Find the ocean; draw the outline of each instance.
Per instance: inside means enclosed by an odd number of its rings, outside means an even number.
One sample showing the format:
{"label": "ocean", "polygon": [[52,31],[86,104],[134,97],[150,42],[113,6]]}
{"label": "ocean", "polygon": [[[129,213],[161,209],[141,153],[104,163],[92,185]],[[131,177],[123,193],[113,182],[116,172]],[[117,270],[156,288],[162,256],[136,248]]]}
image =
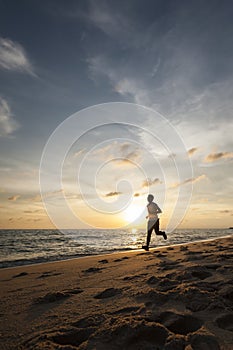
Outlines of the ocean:
{"label": "ocean", "polygon": [[[81,229],[79,230],[68,230],[64,233],[57,230],[0,230],[0,268],[10,267],[62,260],[92,255],[108,254],[116,252],[140,249],[145,242],[146,238],[146,233],[142,230],[121,230]],[[160,236],[156,236],[152,233],[151,247],[165,246],[217,238],[233,234],[233,230],[229,229],[179,229],[169,234],[166,241]]]}

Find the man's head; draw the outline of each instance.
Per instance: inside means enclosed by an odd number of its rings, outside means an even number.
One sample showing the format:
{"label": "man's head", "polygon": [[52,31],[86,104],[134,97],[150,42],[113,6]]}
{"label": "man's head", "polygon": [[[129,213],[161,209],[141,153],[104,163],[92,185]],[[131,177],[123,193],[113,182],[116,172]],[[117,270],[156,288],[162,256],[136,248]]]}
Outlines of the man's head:
{"label": "man's head", "polygon": [[151,203],[153,201],[154,197],[152,194],[149,194],[147,198],[148,202]]}

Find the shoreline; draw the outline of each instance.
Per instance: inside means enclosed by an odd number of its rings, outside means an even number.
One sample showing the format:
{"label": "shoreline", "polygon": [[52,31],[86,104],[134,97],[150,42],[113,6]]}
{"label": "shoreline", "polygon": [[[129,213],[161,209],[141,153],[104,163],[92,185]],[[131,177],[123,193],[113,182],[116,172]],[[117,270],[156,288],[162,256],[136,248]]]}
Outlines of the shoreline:
{"label": "shoreline", "polygon": [[[120,254],[131,253],[137,252],[143,250],[142,248],[137,248],[139,249],[125,249],[125,250],[106,253],[97,254],[81,255],[77,257],[74,257],[65,259],[46,261],[42,262],[38,262],[13,266],[5,267],[0,267],[0,271],[7,269],[11,269],[30,266],[46,264],[56,263],[62,262],[82,259],[94,257],[108,256],[116,254]],[[217,240],[223,238],[229,238],[233,236],[231,235],[226,235],[224,236],[211,238],[193,241],[189,242],[179,243],[167,245],[155,246],[151,245],[150,251],[156,250],[164,248],[173,247],[192,244],[195,243],[212,241]]]}
{"label": "shoreline", "polygon": [[148,253],[142,250],[121,252],[60,261],[1,269],[0,274],[0,296],[1,310],[0,333],[0,349],[8,350],[19,349],[56,349],[65,347],[74,350],[106,349],[110,350],[121,349],[133,350],[156,348],[167,350],[178,348],[189,350],[205,349],[228,350],[233,349],[233,307],[232,303],[233,287],[232,271],[233,255],[233,236],[215,239],[153,248]]}

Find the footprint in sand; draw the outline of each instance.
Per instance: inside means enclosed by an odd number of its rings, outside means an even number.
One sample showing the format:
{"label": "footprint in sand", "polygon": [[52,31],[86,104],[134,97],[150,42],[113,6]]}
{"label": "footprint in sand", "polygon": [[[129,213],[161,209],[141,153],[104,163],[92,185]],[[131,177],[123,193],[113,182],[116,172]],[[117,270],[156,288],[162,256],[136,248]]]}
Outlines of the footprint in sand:
{"label": "footprint in sand", "polygon": [[111,315],[126,314],[131,314],[139,310],[142,307],[131,306],[133,307],[127,307],[117,310],[113,312],[111,312]]}
{"label": "footprint in sand", "polygon": [[102,264],[107,264],[108,262],[108,260],[107,259],[104,259],[97,261]]}
{"label": "footprint in sand", "polygon": [[157,283],[158,283],[159,279],[157,277],[153,276],[152,276],[147,280],[147,284],[152,285],[153,285]]}
{"label": "footprint in sand", "polygon": [[145,252],[137,254],[137,256],[142,256],[150,254],[150,252]]}
{"label": "footprint in sand", "polygon": [[146,322],[140,319],[136,320],[126,316],[122,318],[118,316],[115,322],[107,323],[100,327],[96,333],[89,338],[87,345],[82,349],[96,349],[96,344],[98,344],[98,349],[125,349],[129,350],[150,349],[163,349],[167,339],[168,335],[168,331],[161,325],[153,323]]}
{"label": "footprint in sand", "polygon": [[219,295],[225,299],[230,300],[228,301],[233,302],[233,286],[229,286],[225,285],[227,286],[222,286],[224,287],[220,290]]}
{"label": "footprint in sand", "polygon": [[205,264],[205,266],[207,269],[211,269],[216,270],[223,265],[215,263],[208,263],[210,264]]}
{"label": "footprint in sand", "polygon": [[141,273],[143,274],[135,275],[126,276],[122,279],[125,281],[129,281],[141,278],[142,277],[148,275],[147,273]]}
{"label": "footprint in sand", "polygon": [[181,246],[180,249],[180,251],[188,251],[188,247],[186,246]]}
{"label": "footprint in sand", "polygon": [[22,272],[16,275],[12,276],[12,278],[16,278],[26,276],[29,274],[26,272]]}
{"label": "footprint in sand", "polygon": [[159,258],[162,257],[166,257],[166,252],[162,253],[155,254],[157,255],[155,256]]}
{"label": "footprint in sand", "polygon": [[95,267],[91,267],[87,269],[82,271],[82,272],[87,273],[91,273],[100,272],[104,269],[102,268]]}
{"label": "footprint in sand", "polygon": [[185,281],[194,281],[198,279],[201,280],[203,280],[213,275],[212,274],[211,272],[210,272],[204,267],[196,265],[194,265],[189,268],[175,274],[174,273],[174,277],[176,280],[184,282]]}
{"label": "footprint in sand", "polygon": [[158,291],[154,289],[150,289],[150,290],[144,293],[142,292],[137,293],[135,296],[136,300],[140,302],[144,302],[145,306],[149,308],[153,308],[154,306],[158,306],[156,307],[163,305],[167,300],[168,296],[164,293]]}
{"label": "footprint in sand", "polygon": [[177,285],[177,281],[171,280],[173,279],[164,278],[158,283],[157,288],[162,292],[167,292],[167,291],[175,289],[175,288]]}
{"label": "footprint in sand", "polygon": [[71,329],[67,329],[67,331],[60,332],[54,333],[54,334],[47,337],[53,343],[57,344],[62,346],[67,345],[66,349],[73,349],[73,345],[75,348],[85,342],[96,329],[96,327],[88,327],[90,328],[80,329],[75,329],[77,328]]}
{"label": "footprint in sand", "polygon": [[92,327],[96,326],[96,327],[103,323],[106,319],[106,316],[103,314],[93,314],[95,315],[88,316],[81,319],[80,319],[72,324],[72,326],[79,328],[85,328]]}
{"label": "footprint in sand", "polygon": [[122,289],[113,288],[109,288],[99,293],[94,296],[95,299],[102,299],[109,298],[113,297],[122,293]]}
{"label": "footprint in sand", "polygon": [[162,324],[170,331],[176,334],[185,335],[192,333],[196,331],[202,327],[203,322],[199,319],[190,315],[184,315],[171,312],[162,312],[157,318],[153,319],[156,322],[158,322]]}
{"label": "footprint in sand", "polygon": [[197,333],[190,335],[190,336],[188,341],[190,342],[192,347],[191,349],[195,349],[216,350],[220,350],[220,347],[216,338],[211,334],[207,334]]}
{"label": "footprint in sand", "polygon": [[233,313],[227,313],[229,314],[224,314],[220,316],[215,319],[215,323],[217,324],[219,328],[233,332]]}
{"label": "footprint in sand", "polygon": [[79,289],[68,290],[64,291],[52,292],[50,292],[39,298],[35,299],[35,304],[53,303],[54,302],[60,301],[72,296],[73,295],[78,294],[83,292],[84,291],[78,288]]}
{"label": "footprint in sand", "polygon": [[119,262],[130,258],[126,256],[124,257],[113,260],[115,262]]}
{"label": "footprint in sand", "polygon": [[212,276],[212,274],[204,269],[200,268],[201,269],[195,269],[192,271],[191,269],[191,275],[196,278],[203,280],[211,276]]}
{"label": "footprint in sand", "polygon": [[47,271],[43,272],[39,277],[38,275],[37,279],[47,278],[49,277],[61,275],[63,273],[54,272],[50,271],[46,272]]}

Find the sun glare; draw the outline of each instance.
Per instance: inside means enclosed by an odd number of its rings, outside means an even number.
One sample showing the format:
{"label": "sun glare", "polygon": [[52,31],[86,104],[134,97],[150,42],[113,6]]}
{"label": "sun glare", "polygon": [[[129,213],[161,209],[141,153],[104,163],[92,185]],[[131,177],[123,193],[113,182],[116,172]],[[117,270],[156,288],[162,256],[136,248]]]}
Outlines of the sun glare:
{"label": "sun glare", "polygon": [[137,219],[139,218],[143,211],[141,206],[134,205],[130,205],[130,206],[126,208],[123,212],[123,216],[125,220],[129,223],[133,222]]}

